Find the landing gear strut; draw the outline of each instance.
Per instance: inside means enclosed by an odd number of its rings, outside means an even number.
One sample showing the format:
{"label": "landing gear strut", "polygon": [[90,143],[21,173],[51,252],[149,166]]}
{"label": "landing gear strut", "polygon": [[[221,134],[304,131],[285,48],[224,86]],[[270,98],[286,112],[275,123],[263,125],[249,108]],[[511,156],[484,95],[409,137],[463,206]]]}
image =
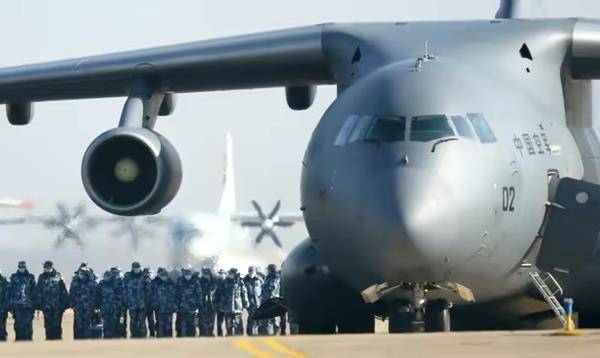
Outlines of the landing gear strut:
{"label": "landing gear strut", "polygon": [[413,296],[411,301],[405,300],[400,300],[394,303],[389,317],[389,333],[428,332],[450,332],[450,313],[451,303],[441,299],[432,300],[428,300],[425,295],[425,290],[421,284],[415,284],[413,287]]}

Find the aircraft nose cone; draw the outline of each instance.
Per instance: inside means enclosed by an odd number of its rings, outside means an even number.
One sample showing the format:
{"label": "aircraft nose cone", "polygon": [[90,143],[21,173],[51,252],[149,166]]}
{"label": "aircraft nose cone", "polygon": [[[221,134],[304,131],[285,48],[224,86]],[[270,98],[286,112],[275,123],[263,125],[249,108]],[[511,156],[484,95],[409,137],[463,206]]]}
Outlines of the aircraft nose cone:
{"label": "aircraft nose cone", "polygon": [[332,263],[333,272],[340,273],[357,289],[361,290],[375,283],[390,282],[412,282],[451,281],[457,267],[465,261],[476,257],[485,229],[494,218],[494,205],[497,191],[494,187],[495,173],[478,170],[484,166],[478,153],[470,147],[462,148],[455,142],[437,148],[436,153],[431,153],[431,146],[409,143],[386,152],[380,149],[368,164],[369,170],[359,167],[356,171],[344,176],[355,181],[344,187],[340,185],[325,196],[327,213],[332,220],[328,222],[318,222],[319,218],[308,217],[307,223],[317,239],[316,245]]}
{"label": "aircraft nose cone", "polygon": [[[481,226],[493,216],[494,190],[493,179],[485,173],[475,174],[477,161],[468,161],[472,157],[459,147],[450,148],[440,148],[439,153],[421,152],[408,155],[413,164],[402,165],[390,173],[390,180],[386,189],[390,192],[389,215],[387,219],[387,230],[395,245],[393,250],[396,254],[395,265],[398,278],[414,281],[426,281],[451,280],[454,268],[479,249],[481,238],[485,231]],[[393,260],[389,260],[388,264],[393,264]]]}

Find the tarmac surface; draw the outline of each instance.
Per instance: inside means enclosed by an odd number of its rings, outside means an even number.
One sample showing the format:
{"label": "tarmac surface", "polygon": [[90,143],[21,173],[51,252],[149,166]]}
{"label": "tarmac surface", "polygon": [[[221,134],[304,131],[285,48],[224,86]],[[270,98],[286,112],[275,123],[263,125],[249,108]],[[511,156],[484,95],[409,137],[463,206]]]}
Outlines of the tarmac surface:
{"label": "tarmac surface", "polygon": [[[67,313],[63,324],[65,332],[63,341],[47,342],[43,341],[43,324],[41,318],[34,321],[35,337],[34,342],[16,343],[0,343],[0,357],[183,357],[214,356],[238,357],[351,357],[407,356],[412,358],[427,357],[600,357],[600,331],[585,331],[583,335],[578,337],[556,337],[551,335],[552,331],[489,332],[412,334],[393,335],[378,333],[367,335],[343,335],[309,336],[214,338],[119,340],[89,340],[76,342],[72,340],[72,315]],[[12,326],[8,326],[8,330],[12,339]],[[383,328],[379,323],[378,332]]]}

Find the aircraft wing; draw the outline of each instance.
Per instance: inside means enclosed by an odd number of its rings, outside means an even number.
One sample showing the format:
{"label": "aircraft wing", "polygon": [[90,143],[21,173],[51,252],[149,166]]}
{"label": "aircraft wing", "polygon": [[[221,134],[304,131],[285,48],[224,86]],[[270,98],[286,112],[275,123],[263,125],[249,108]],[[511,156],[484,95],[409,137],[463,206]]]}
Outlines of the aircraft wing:
{"label": "aircraft wing", "polygon": [[[231,221],[237,223],[248,222],[252,222],[261,223],[262,221],[260,217],[254,212],[238,212],[231,215]],[[304,221],[303,214],[299,212],[297,213],[293,213],[282,213],[277,215],[280,221],[291,222],[299,222]]]}
{"label": "aircraft wing", "polygon": [[301,212],[295,213],[287,212],[289,213],[284,213],[278,214],[279,219],[282,221],[295,222],[299,222],[304,221],[304,218],[302,213]]}
{"label": "aircraft wing", "polygon": [[0,69],[0,103],[16,104],[39,101],[86,98],[127,96],[141,86],[156,92],[193,92],[283,86],[300,86],[333,83],[333,77],[323,50],[321,33],[323,25],[212,40],[201,41],[175,45],[21,66]]}
{"label": "aircraft wing", "polygon": [[0,225],[13,225],[26,223],[26,219],[22,218],[17,218],[15,219],[0,219]]}

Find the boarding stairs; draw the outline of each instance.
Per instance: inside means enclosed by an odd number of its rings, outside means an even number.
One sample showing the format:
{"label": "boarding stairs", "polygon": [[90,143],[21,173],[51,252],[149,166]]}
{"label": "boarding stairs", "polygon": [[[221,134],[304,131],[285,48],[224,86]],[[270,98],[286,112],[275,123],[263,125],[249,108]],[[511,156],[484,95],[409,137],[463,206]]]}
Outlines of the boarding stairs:
{"label": "boarding stairs", "polygon": [[563,289],[553,276],[549,273],[541,273],[533,270],[529,275],[535,286],[550,306],[557,317],[566,329],[567,323],[567,315],[563,307],[556,297],[557,294],[562,295],[563,293]]}

